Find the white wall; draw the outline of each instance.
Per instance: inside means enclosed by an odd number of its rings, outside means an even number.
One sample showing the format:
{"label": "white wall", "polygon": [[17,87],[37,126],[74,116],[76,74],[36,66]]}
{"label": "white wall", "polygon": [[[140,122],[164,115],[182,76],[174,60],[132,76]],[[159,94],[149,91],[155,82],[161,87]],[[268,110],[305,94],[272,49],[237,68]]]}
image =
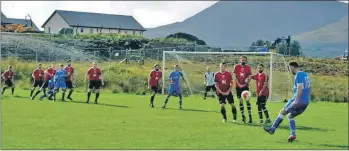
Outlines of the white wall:
{"label": "white wall", "polygon": [[62,28],[68,28],[69,26],[69,24],[57,13],[55,13],[46,24],[44,27],[44,31],[45,33],[49,33],[58,34],[59,30]]}
{"label": "white wall", "polygon": [[[101,32],[100,29],[101,28],[96,28],[80,27],[73,27],[75,33],[77,28],[77,33],[80,34],[95,34],[99,33],[110,34],[108,33],[115,34],[119,34],[119,30],[117,29],[109,29],[103,28]],[[121,29],[120,34],[129,35],[133,35],[133,30],[122,30]],[[141,32],[139,31],[135,31],[135,35],[137,35],[141,36]]]}

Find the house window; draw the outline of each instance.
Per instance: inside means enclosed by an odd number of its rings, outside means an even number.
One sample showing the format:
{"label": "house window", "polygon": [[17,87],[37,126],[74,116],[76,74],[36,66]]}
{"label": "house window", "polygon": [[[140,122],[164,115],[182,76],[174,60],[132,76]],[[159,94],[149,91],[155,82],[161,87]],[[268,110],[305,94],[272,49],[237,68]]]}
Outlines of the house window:
{"label": "house window", "polygon": [[83,33],[84,29],[82,28],[80,28],[80,32]]}
{"label": "house window", "polygon": [[93,28],[90,28],[90,32],[92,35],[93,31]]}

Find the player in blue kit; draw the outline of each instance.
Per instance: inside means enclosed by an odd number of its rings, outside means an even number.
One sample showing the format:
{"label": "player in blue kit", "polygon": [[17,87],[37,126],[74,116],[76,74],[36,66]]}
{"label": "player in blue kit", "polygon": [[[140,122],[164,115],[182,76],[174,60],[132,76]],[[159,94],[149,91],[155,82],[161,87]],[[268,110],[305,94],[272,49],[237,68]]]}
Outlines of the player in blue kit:
{"label": "player in blue kit", "polygon": [[275,131],[282,121],[284,116],[288,114],[289,125],[290,131],[290,135],[287,142],[291,142],[296,139],[295,128],[295,122],[294,118],[299,115],[303,113],[306,109],[309,103],[310,99],[310,92],[311,86],[310,79],[306,72],[300,70],[298,63],[294,62],[292,62],[289,64],[291,72],[295,75],[295,77],[293,89],[293,97],[285,104],[283,108],[280,112],[278,116],[273,123],[271,127],[264,127],[265,131],[273,135]]}
{"label": "player in blue kit", "polygon": [[49,96],[50,99],[53,95],[54,93],[54,88],[55,84],[53,76],[48,82],[48,86],[47,89],[48,87],[48,92],[44,93],[39,99],[41,102],[42,100],[42,99],[48,96]]}
{"label": "player in blue kit", "polygon": [[166,105],[171,95],[180,97],[179,98],[179,101],[180,109],[182,109],[182,91],[180,85],[180,77],[186,84],[186,80],[185,80],[182,72],[180,72],[180,68],[179,65],[175,65],[174,70],[169,75],[170,84],[168,90],[168,95],[165,100],[163,107],[162,107],[163,109],[166,108]]}
{"label": "player in blue kit", "polygon": [[67,71],[65,70],[64,69],[64,65],[62,64],[60,64],[60,68],[56,73],[54,79],[55,77],[55,82],[53,96],[53,101],[57,100],[56,99],[56,94],[60,87],[62,90],[62,99],[60,100],[65,101],[64,96],[65,96],[66,86],[66,79],[68,75]]}

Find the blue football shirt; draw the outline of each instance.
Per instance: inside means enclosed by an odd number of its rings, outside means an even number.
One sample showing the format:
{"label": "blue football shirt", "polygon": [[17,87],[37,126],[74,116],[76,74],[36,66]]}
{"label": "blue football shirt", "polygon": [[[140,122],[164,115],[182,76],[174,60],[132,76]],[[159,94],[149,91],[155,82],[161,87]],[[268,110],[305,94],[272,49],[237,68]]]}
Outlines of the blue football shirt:
{"label": "blue football shirt", "polygon": [[55,75],[56,79],[56,82],[65,82],[67,74],[67,71],[65,70],[58,70]]}
{"label": "blue football shirt", "polygon": [[170,78],[172,85],[173,83],[175,87],[179,87],[180,85],[180,79],[183,75],[182,72],[176,71],[172,71],[169,76],[169,80]]}
{"label": "blue football shirt", "polygon": [[294,84],[293,89],[293,97],[296,98],[297,94],[297,86],[298,84],[302,84],[303,86],[303,90],[302,88],[300,99],[298,103],[301,104],[309,104],[310,98],[310,90],[311,86],[310,79],[307,73],[303,71],[299,71],[295,76]]}

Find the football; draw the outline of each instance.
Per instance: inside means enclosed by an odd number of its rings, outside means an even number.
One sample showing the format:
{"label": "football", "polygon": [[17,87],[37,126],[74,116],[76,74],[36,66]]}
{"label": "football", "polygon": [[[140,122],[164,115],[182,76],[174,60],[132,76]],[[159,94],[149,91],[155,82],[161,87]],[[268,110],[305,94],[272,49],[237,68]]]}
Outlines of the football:
{"label": "football", "polygon": [[249,101],[251,97],[251,95],[252,95],[250,91],[245,90],[245,91],[242,92],[241,96],[244,101]]}

